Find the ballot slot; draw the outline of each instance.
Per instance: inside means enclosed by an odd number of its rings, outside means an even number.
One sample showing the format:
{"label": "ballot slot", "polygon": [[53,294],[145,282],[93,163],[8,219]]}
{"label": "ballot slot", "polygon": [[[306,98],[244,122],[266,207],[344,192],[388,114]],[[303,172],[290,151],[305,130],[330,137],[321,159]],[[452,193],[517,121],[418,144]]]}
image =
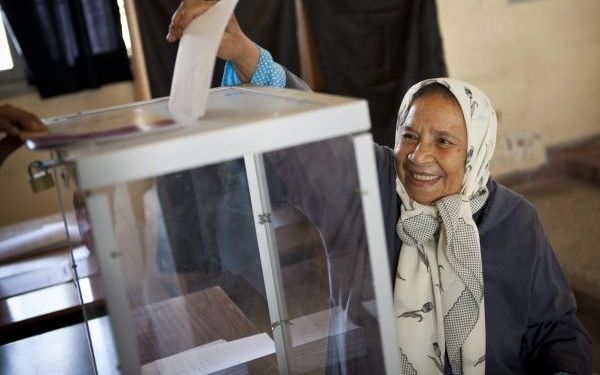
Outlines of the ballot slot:
{"label": "ballot slot", "polygon": [[329,97],[311,98],[299,92],[280,95],[277,89],[255,90],[251,85],[244,88],[235,87],[211,89],[206,112],[201,119],[172,114],[167,108],[168,98],[160,98],[137,103],[118,106],[110,108],[70,114],[43,119],[49,130],[45,133],[24,133],[27,147],[32,150],[48,150],[57,149],[68,150],[75,157],[100,147],[110,149],[111,142],[117,147],[133,143],[137,138],[140,142],[156,140],[171,136],[177,137],[191,133],[219,131],[249,122],[279,117],[321,108],[327,103],[324,99],[333,103],[347,101],[342,98]]}

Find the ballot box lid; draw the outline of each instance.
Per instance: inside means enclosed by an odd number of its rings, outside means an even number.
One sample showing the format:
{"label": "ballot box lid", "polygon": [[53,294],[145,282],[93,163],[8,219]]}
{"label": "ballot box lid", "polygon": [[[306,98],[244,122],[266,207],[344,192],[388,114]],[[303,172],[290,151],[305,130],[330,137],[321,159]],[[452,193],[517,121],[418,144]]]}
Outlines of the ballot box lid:
{"label": "ballot box lid", "polygon": [[61,160],[75,165],[79,188],[94,188],[164,174],[238,158],[248,154],[261,153],[335,137],[367,131],[371,127],[366,100],[310,92],[269,87],[243,86],[211,89],[209,93],[206,114],[200,119],[180,117],[168,112],[168,98],[164,98],[44,119],[50,131],[43,136],[29,139],[26,146],[34,150],[53,150]]}

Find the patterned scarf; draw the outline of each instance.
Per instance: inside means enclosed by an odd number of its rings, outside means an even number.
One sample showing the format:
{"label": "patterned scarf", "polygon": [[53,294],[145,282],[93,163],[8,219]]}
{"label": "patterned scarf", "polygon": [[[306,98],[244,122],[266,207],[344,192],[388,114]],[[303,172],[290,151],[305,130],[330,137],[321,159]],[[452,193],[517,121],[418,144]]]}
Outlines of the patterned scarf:
{"label": "patterned scarf", "polygon": [[432,374],[444,372],[446,351],[453,374],[485,374],[485,324],[484,291],[480,246],[478,229],[472,217],[485,203],[489,194],[486,185],[490,175],[489,164],[495,147],[496,131],[496,115],[488,98],[477,88],[465,82],[447,78],[440,78],[422,81],[410,88],[404,98],[399,111],[395,145],[399,144],[399,129],[415,93],[424,86],[436,82],[446,86],[457,99],[461,107],[467,128],[468,142],[464,179],[460,193],[441,198],[431,206],[422,205],[409,197],[402,183],[397,177],[397,192],[402,200],[401,213],[396,229],[402,244],[397,270],[394,292],[394,306],[397,317],[397,330],[403,374]]}

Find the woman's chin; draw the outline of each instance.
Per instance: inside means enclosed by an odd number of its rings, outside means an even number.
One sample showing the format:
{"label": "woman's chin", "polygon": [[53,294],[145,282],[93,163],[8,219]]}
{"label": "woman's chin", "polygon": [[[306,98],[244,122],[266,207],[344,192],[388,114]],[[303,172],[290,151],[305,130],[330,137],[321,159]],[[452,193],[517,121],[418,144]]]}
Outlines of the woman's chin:
{"label": "woman's chin", "polygon": [[407,192],[410,197],[417,202],[424,205],[431,205],[437,200],[442,197],[440,195],[433,192],[425,192],[421,190],[413,191],[415,190],[407,189],[408,190]]}
{"label": "woman's chin", "polygon": [[418,203],[422,205],[428,206],[432,206],[434,203],[436,201],[429,198],[413,197],[411,196],[412,199]]}

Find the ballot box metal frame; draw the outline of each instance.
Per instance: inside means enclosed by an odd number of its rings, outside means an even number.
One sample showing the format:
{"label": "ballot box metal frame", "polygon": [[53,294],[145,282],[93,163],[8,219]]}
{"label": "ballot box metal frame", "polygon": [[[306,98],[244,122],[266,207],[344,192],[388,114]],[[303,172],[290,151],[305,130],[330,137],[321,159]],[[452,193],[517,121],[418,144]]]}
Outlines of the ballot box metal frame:
{"label": "ballot box metal frame", "polygon": [[[70,165],[74,168],[78,189],[87,192],[85,200],[94,237],[94,245],[102,277],[120,371],[126,374],[140,374],[140,366],[134,326],[120,267],[121,254],[117,246],[107,193],[96,189],[117,184],[240,158],[244,159],[266,292],[268,310],[272,324],[279,374],[290,373],[287,351],[290,342],[280,268],[273,227],[270,220],[271,208],[263,158],[264,153],[308,143],[351,134],[354,147],[374,288],[381,340],[386,372],[392,374],[400,368],[392,295],[376,163],[366,100],[294,90],[266,87],[244,86],[232,88],[219,88],[210,90],[207,116],[211,114],[210,97],[214,95],[265,95],[297,101],[307,101],[315,104],[313,108],[289,114],[273,113],[269,116],[248,120],[240,118],[222,129],[204,129],[201,125],[203,119],[174,118],[177,122],[187,126],[171,131],[94,144],[76,144],[56,149],[54,155],[60,162]],[[76,114],[85,115],[111,110],[165,102],[165,108],[168,97]],[[51,118],[50,124],[73,116]]]}

